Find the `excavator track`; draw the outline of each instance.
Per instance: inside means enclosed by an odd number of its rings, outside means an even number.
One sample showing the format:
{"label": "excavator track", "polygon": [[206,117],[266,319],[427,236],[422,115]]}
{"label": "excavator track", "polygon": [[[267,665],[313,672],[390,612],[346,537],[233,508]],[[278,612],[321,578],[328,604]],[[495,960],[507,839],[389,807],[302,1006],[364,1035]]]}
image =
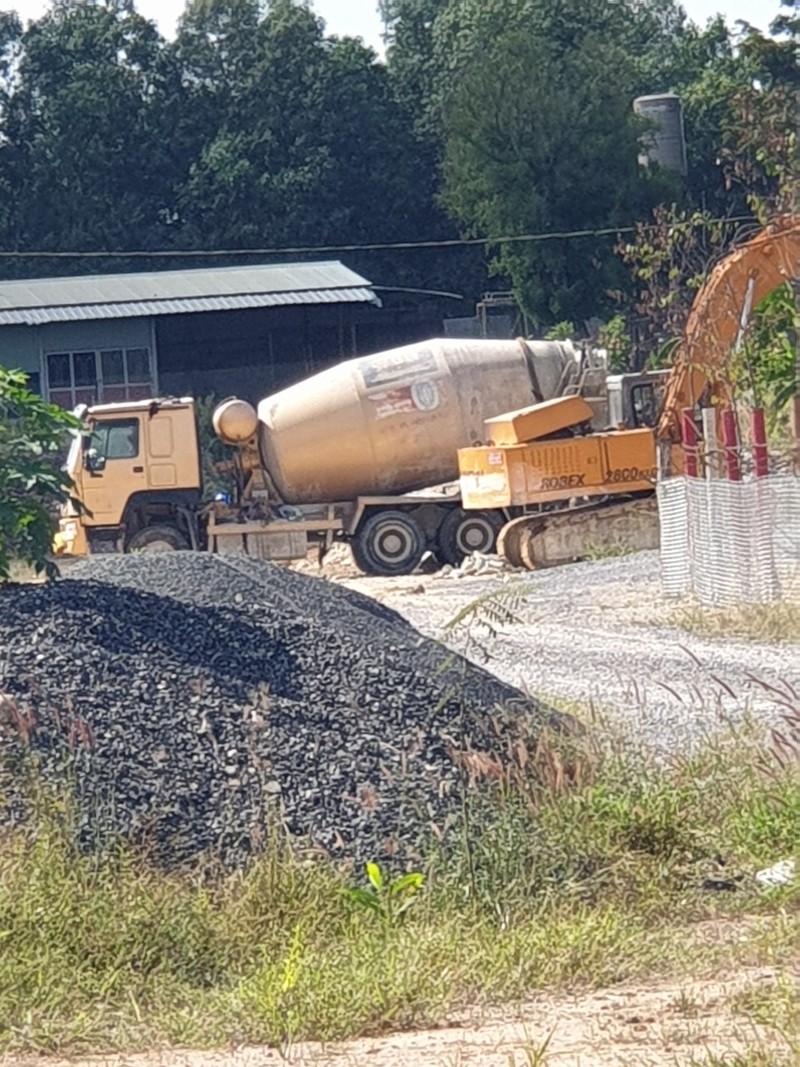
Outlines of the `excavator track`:
{"label": "excavator track", "polygon": [[531,570],[562,565],[597,555],[658,548],[660,539],[657,504],[655,494],[647,497],[591,504],[561,511],[525,516],[511,520],[500,532],[497,543],[497,553],[514,567]]}

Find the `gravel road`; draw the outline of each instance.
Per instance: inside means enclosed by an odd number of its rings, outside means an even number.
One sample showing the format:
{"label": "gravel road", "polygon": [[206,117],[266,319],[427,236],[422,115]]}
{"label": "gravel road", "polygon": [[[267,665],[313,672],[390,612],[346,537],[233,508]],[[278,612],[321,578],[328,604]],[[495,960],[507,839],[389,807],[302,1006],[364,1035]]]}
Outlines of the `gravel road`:
{"label": "gravel road", "polygon": [[[415,576],[407,579],[341,578],[342,582],[395,608],[426,635],[445,636],[451,645],[507,682],[546,699],[572,701],[595,708],[662,754],[686,748],[687,742],[699,740],[726,722],[740,723],[749,716],[771,725],[779,720],[780,704],[765,685],[783,690],[796,705],[800,691],[800,659],[796,645],[696,636],[666,623],[676,606],[660,593],[658,552],[646,552],[630,556],[574,565],[532,574],[464,577]],[[446,628],[470,603],[493,594],[510,606],[516,619],[501,624],[494,635],[477,623],[487,606],[466,617],[449,633]]]}

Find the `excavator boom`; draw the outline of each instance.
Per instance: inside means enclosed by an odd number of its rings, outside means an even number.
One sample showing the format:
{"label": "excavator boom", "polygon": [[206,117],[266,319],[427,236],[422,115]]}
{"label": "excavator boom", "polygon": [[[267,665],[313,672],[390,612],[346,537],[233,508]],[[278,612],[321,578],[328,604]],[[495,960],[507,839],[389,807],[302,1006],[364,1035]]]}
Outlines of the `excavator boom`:
{"label": "excavator boom", "polygon": [[684,338],[678,351],[674,370],[669,380],[657,432],[658,439],[679,443],[681,411],[693,408],[708,390],[725,404],[731,402],[729,378],[725,372],[730,352],[746,322],[750,311],[768,294],[789,280],[800,276],[800,218],[784,215],[727,255],[718,263],[698,292],[687,321]]}

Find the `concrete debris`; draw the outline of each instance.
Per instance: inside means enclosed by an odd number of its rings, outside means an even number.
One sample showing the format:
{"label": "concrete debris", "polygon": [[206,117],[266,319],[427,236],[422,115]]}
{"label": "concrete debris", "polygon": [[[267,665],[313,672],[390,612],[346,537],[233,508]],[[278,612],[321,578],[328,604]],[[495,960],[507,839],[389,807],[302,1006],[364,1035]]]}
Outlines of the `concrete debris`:
{"label": "concrete debris", "polygon": [[437,572],[436,577],[456,579],[473,576],[490,577],[501,574],[518,573],[527,573],[511,566],[506,560],[498,556],[474,552],[465,558],[457,568],[447,565]]}
{"label": "concrete debris", "polygon": [[765,887],[777,887],[789,885],[795,880],[797,873],[797,867],[795,859],[786,859],[756,873],[755,878],[758,883]]}

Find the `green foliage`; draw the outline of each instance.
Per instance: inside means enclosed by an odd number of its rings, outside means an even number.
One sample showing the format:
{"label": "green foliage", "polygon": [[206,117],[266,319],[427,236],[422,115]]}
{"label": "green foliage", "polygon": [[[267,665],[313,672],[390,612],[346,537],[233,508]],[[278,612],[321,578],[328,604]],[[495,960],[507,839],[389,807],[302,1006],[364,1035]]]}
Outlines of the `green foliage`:
{"label": "green foliage", "polygon": [[796,384],[797,337],[800,332],[800,319],[792,285],[788,282],[768,295],[754,311],[742,354],[742,370],[745,381],[750,380],[754,388],[756,402],[767,407],[773,428],[794,395]]}
{"label": "green foliage", "polygon": [[599,327],[597,343],[608,352],[608,365],[610,370],[615,373],[621,373],[632,369],[632,345],[627,323],[623,315],[617,313]]}
{"label": "green foliage", "polygon": [[409,872],[391,881],[378,864],[373,862],[368,862],[365,867],[370,888],[351,887],[347,891],[348,898],[355,903],[380,917],[384,922],[391,923],[398,921],[413,903],[416,895],[425,883],[424,875],[419,872]]}
{"label": "green foliage", "polygon": [[386,68],[374,62],[374,54],[356,40],[325,38],[322,21],[304,4],[275,0],[262,15],[259,5],[193,5],[183,21],[174,49],[188,77],[193,157],[178,191],[181,237],[192,245],[236,247],[392,240],[427,235],[421,228],[430,220],[436,174],[419,170],[417,146],[408,116],[394,98]]}
{"label": "green foliage", "polygon": [[[375,242],[453,234],[436,203],[436,166],[423,160],[412,118],[396,98],[387,70],[360,41],[325,37],[323,25],[305,3],[277,0],[269,4],[219,0],[188,5],[174,43],[163,42],[152,25],[125,5],[60,4],[23,34],[13,18],[0,21],[0,194],[0,239],[6,247],[46,249],[214,249],[277,245]],[[419,281],[425,254],[401,262],[365,257],[365,265],[381,262],[388,282]],[[44,268],[58,274],[75,266],[56,260]],[[18,58],[11,77],[2,77],[16,50]],[[126,265],[123,257],[102,266],[114,270]]]}
{"label": "green foliage", "polygon": [[202,466],[202,475],[204,494],[207,499],[219,492],[231,492],[233,485],[231,477],[219,471],[216,466],[231,460],[234,450],[223,443],[214,431],[212,421],[213,412],[222,399],[210,393],[210,395],[195,399],[195,410],[197,422],[198,437]]}
{"label": "green foliage", "polygon": [[558,341],[565,340],[570,340],[576,337],[577,331],[573,322],[565,320],[557,323],[545,333],[545,339]]}
{"label": "green foliage", "polygon": [[457,612],[444,628],[443,638],[447,644],[457,647],[460,653],[468,659],[480,659],[485,662],[492,658],[491,646],[502,630],[518,625],[521,621],[521,611],[530,594],[530,586],[524,582],[516,582],[499,591],[491,591],[470,602]]}
{"label": "green foliage", "polygon": [[691,306],[708,273],[729,247],[735,234],[735,225],[711,218],[708,211],[684,210],[673,204],[656,208],[649,223],[638,224],[633,237],[617,245],[618,253],[631,270],[635,285],[633,313],[646,326],[646,332],[634,349],[633,365],[640,368],[648,364],[663,365],[664,360],[683,333]]}
{"label": "green foliage", "polygon": [[[568,745],[551,738],[528,756],[504,750],[470,791],[470,839],[454,833],[429,852],[424,894],[420,875],[391,877],[387,870],[371,864],[363,902],[353,895],[335,864],[299,859],[275,832],[247,871],[225,875],[214,869],[161,872],[148,864],[146,855],[122,848],[106,857],[76,853],[65,807],[41,800],[36,824],[2,827],[0,841],[0,1050],[76,1053],[173,1045],[217,1047],[233,1042],[285,1044],[307,1038],[324,1040],[440,1021],[444,1012],[482,1000],[518,1000],[536,990],[596,986],[705,967],[725,968],[749,964],[791,965],[800,947],[800,885],[763,893],[749,875],[796,850],[800,797],[797,761],[781,766],[743,736],[710,741],[691,757],[658,763],[635,754],[599,756],[589,735]],[[737,893],[701,893],[703,879],[739,877]],[[409,902],[400,921],[384,921],[393,907]],[[747,915],[746,938],[734,919]],[[714,921],[713,945],[704,919]]]}
{"label": "green foliage", "polygon": [[[648,205],[655,190],[637,166],[639,123],[630,106],[636,81],[628,56],[615,43],[583,34],[572,47],[555,48],[549,37],[524,36],[510,31],[493,37],[480,54],[469,60],[454,79],[444,104],[445,146],[445,203],[470,234],[486,234],[490,238],[516,234],[581,230],[625,224]],[[624,286],[624,275],[613,255],[613,243],[593,239],[498,246],[492,269],[509,277],[519,304],[540,325],[568,318],[582,320],[601,312],[608,301],[607,291]],[[611,65],[615,71],[614,80],[606,77]]]}
{"label": "green foliage", "polygon": [[732,113],[723,128],[723,148],[722,152],[728,184],[741,190],[749,208],[763,225],[774,215],[788,214],[796,210],[800,167],[800,143],[796,124],[797,112],[797,94],[800,90],[800,75],[794,80],[768,88],[750,85],[738,92],[732,99]]}
{"label": "green foliage", "polygon": [[154,26],[126,5],[66,4],[55,7],[21,36],[19,61],[0,112],[0,173],[10,185],[13,207],[5,230],[15,246],[58,250],[138,247],[151,248],[163,242],[174,167],[171,152],[170,112],[161,105],[165,79],[160,39]]}
{"label": "green foliage", "polygon": [[12,561],[29,563],[37,573],[44,572],[51,578],[58,571],[48,557],[55,528],[53,509],[69,500],[70,481],[57,465],[69,431],[78,429],[79,423],[73,416],[45,402],[27,388],[25,374],[0,367],[0,581],[8,578]]}
{"label": "green foliage", "polygon": [[789,642],[800,645],[800,604],[789,601],[776,601],[763,604],[738,605],[728,608],[711,608],[689,599],[680,604],[668,616],[667,621],[690,632],[717,637],[744,638],[765,643]]}
{"label": "green foliage", "polygon": [[[563,320],[580,324],[634,302],[629,275],[613,255],[612,237],[497,246],[491,240],[521,234],[615,227],[646,219],[653,205],[674,203],[689,216],[702,209],[712,216],[771,211],[785,200],[797,164],[792,92],[796,85],[796,20],[785,16],[774,39],[749,28],[735,35],[719,17],[703,29],[691,23],[674,0],[563,0],[381,0],[389,50],[385,65],[357,40],[331,37],[306,0],[190,0],[171,43],[126,3],[59,3],[25,30],[12,13],[0,13],[0,245],[7,250],[243,249],[256,247],[451,240],[459,234],[489,236],[488,246],[352,252],[347,261],[382,284],[444,289],[474,300],[498,274],[542,333]],[[637,161],[643,124],[631,112],[635,95],[671,89],[681,93],[685,111],[690,173],[684,187],[657,169],[641,170]],[[36,263],[39,274],[77,271],[81,262],[61,259]],[[146,268],[156,264],[120,257],[100,269]],[[5,274],[32,272],[28,262],[6,259]],[[639,313],[623,307],[631,323]]]}
{"label": "green foliage", "polygon": [[[633,240],[618,246],[621,257],[630,266],[638,287],[635,314],[648,325],[647,335],[634,352],[633,359],[635,366],[667,366],[684,329],[694,299],[712,268],[732,245],[736,230],[732,224],[710,219],[707,212],[683,212],[674,207],[657,209],[649,226],[639,226]],[[780,419],[795,389],[795,365],[798,324],[796,304],[792,284],[788,282],[769,295],[753,310],[742,352],[730,358],[727,373],[732,383],[753,392],[754,402],[767,407],[773,429]]]}
{"label": "green foliage", "polygon": [[629,545],[621,541],[615,541],[617,542],[596,544],[590,543],[586,545],[584,558],[591,561],[596,561],[600,560],[620,557],[635,553],[637,550]]}

